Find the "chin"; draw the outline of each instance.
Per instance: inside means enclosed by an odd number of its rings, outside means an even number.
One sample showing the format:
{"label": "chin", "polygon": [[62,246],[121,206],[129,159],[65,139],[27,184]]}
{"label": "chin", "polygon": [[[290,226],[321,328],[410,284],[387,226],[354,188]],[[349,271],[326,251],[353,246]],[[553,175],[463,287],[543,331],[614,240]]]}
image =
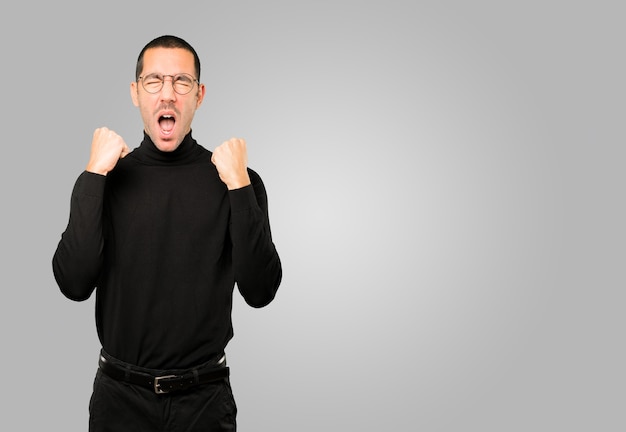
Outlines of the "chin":
{"label": "chin", "polygon": [[180,144],[181,143],[170,142],[166,142],[168,143],[162,143],[156,144],[156,147],[163,152],[167,153],[172,152],[177,149]]}
{"label": "chin", "polygon": [[163,136],[157,129],[156,133],[152,133],[153,131],[146,129],[146,132],[151,139],[155,146],[159,151],[166,152],[171,152],[177,149],[184,138],[184,136],[178,136],[178,134],[173,134],[169,136]]}
{"label": "chin", "polygon": [[161,141],[155,142],[155,145],[160,151],[165,152],[171,152],[177,149],[180,144],[181,143],[174,140],[170,140],[172,141]]}

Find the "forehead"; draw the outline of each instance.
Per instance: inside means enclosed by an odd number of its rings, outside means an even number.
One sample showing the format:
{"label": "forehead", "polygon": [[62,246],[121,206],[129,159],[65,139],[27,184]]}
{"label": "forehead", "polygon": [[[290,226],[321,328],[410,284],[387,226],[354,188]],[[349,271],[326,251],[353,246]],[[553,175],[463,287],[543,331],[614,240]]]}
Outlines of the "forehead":
{"label": "forehead", "polygon": [[183,73],[188,73],[195,76],[194,56],[190,51],[180,48],[165,48],[159,47],[149,49],[145,51],[143,61],[143,72],[150,73],[172,74]]}

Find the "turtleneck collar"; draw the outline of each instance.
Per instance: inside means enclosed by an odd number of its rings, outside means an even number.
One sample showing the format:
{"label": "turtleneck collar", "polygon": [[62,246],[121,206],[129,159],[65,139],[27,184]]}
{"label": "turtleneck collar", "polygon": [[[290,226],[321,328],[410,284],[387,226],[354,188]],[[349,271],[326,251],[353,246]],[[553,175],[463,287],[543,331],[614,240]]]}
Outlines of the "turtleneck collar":
{"label": "turtleneck collar", "polygon": [[139,147],[130,154],[135,156],[140,162],[149,164],[162,165],[179,165],[191,162],[197,158],[200,147],[191,135],[191,131],[186,135],[180,145],[174,151],[168,152],[164,152],[158,149],[144,130],[144,138]]}

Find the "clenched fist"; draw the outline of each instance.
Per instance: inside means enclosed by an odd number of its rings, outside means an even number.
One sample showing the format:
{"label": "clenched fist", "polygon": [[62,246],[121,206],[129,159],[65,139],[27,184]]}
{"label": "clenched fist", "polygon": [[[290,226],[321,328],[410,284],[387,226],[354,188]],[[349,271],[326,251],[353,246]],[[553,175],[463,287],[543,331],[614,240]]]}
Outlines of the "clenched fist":
{"label": "clenched fist", "polygon": [[113,169],[117,163],[119,159],[125,157],[130,151],[123,138],[113,131],[103,127],[95,130],[93,135],[90,158],[86,168],[87,171],[98,174],[105,175]]}
{"label": "clenched fist", "polygon": [[224,142],[213,151],[212,160],[218,171],[220,178],[226,185],[229,190],[239,189],[248,185],[251,183],[247,169],[247,149],[245,139],[232,138]]}

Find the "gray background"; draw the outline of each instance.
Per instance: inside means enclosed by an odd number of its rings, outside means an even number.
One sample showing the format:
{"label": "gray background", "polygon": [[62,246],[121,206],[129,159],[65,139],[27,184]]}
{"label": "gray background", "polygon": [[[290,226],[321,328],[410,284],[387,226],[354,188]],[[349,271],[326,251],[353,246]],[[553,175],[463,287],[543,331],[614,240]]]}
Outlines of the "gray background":
{"label": "gray background", "polygon": [[86,431],[89,398],[99,349],[94,324],[93,299],[75,304],[61,296],[52,277],[50,260],[67,221],[71,188],[87,161],[93,129],[100,126],[112,127],[134,148],[141,140],[141,120],[128,91],[139,49],[154,37],[170,32],[186,38],[200,53],[208,96],[196,116],[193,135],[210,150],[232,135],[248,139],[250,166],[262,175],[268,190],[273,235],[284,264],[284,281],[275,302],[263,310],[250,309],[236,294],[234,312],[235,337],[228,349],[241,431],[421,430],[426,431],[620,431],[625,429],[624,269],[624,228],[625,8],[619,1],[275,1],[232,1],[202,2],[23,2],[5,7],[0,18],[2,42],[2,265],[2,422],[12,430]]}

